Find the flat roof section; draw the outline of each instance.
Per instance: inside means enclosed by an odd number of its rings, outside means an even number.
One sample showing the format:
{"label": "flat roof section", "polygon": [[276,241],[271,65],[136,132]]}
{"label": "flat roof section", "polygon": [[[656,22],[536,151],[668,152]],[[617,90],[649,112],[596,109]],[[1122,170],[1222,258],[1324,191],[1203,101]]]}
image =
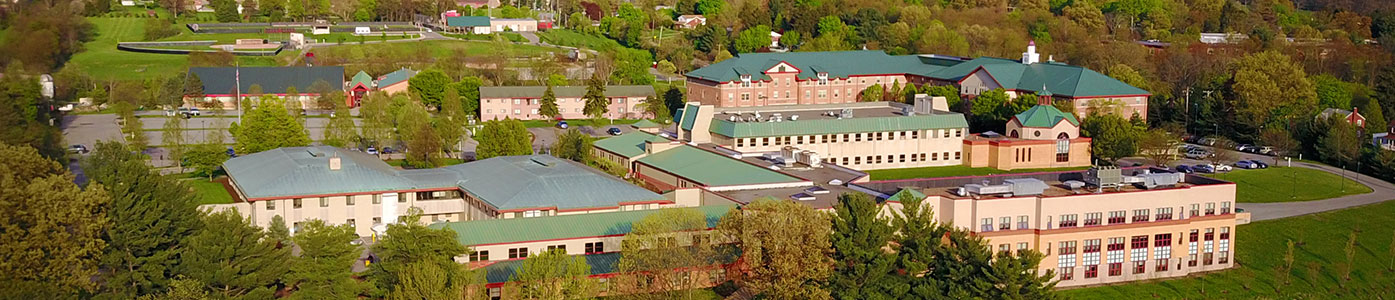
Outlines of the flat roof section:
{"label": "flat roof section", "polygon": [[722,109],[714,114],[710,132],[734,138],[876,132],[963,128],[967,128],[968,124],[963,114],[950,112],[934,112],[927,114],[905,114],[906,105],[887,102],[834,105],[802,105],[765,107],[758,109]]}
{"label": "flat roof section", "polygon": [[[854,184],[861,187],[880,192],[885,195],[894,195],[906,189],[922,193],[927,196],[939,196],[953,199],[976,198],[990,198],[995,196],[987,195],[960,196],[956,193],[957,189],[967,184],[987,184],[991,185],[1004,184],[1005,180],[1029,178],[1039,180],[1046,184],[1046,188],[1041,195],[1045,197],[1055,197],[1082,194],[1134,192],[1152,190],[1161,190],[1230,183],[1228,182],[1192,174],[1184,174],[1184,181],[1171,186],[1157,187],[1150,189],[1141,188],[1133,184],[1124,184],[1116,188],[1105,188],[1101,190],[1092,186],[1086,186],[1074,189],[1067,185],[1066,181],[1075,181],[1084,182],[1086,171],[1068,171],[975,176],[878,181]],[[1154,173],[1172,173],[1171,171],[1143,167],[1121,168],[1124,176],[1135,176],[1147,171]]]}
{"label": "flat roof section", "polygon": [[[746,190],[724,191],[716,192],[744,204],[765,197],[783,200],[791,200],[811,206],[817,209],[832,208],[837,202],[837,197],[844,193],[861,193],[843,185],[867,176],[866,173],[834,165],[824,164],[819,167],[813,167],[803,164],[795,164],[790,167],[779,166],[779,171],[811,181],[814,186]],[[747,156],[739,160],[768,169],[778,163],[763,157],[755,157]],[[697,145],[697,147],[722,152],[727,152],[732,150],[716,150],[720,147],[711,143]]]}
{"label": "flat roof section", "polygon": [[688,145],[684,145],[640,158],[638,162],[686,179],[708,186],[715,186],[752,185],[778,183],[799,182],[805,180],[754,165],[742,162],[736,159]]}
{"label": "flat roof section", "polygon": [[633,131],[624,134],[595,141],[592,146],[594,146],[627,158],[632,158],[645,153],[646,142],[669,142],[669,139],[643,131]]}

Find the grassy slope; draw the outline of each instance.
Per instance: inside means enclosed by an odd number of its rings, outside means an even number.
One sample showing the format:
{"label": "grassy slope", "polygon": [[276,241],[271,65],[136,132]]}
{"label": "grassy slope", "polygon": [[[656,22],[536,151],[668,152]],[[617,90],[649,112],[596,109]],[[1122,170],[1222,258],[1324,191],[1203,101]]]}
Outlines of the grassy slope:
{"label": "grassy slope", "polygon": [[1236,182],[1237,186],[1237,202],[1274,202],[1303,201],[1325,199],[1347,195],[1370,193],[1371,189],[1352,180],[1343,178],[1339,175],[1308,168],[1294,168],[1272,167],[1268,169],[1250,170],[1236,170],[1228,173],[1218,174],[1206,174],[1206,176],[1229,181]]}
{"label": "grassy slope", "polygon": [[[116,50],[116,43],[126,41],[139,41],[143,39],[143,25],[146,19],[138,18],[87,18],[96,28],[97,34],[93,41],[84,44],[84,51],[74,55],[68,64],[99,79],[140,79],[176,73],[185,70],[188,66],[188,58],[184,55],[139,53]],[[266,66],[279,64],[276,57],[237,57],[243,66]],[[283,51],[281,56],[291,55],[289,51]]]}
{"label": "grassy slope", "polygon": [[1082,170],[1089,167],[1049,168],[1035,169],[1019,169],[1010,171],[984,167],[980,168],[975,168],[963,166],[945,166],[941,167],[926,167],[893,169],[873,170],[867,171],[871,176],[871,180],[889,180],[919,178],[946,177],[959,176],[974,176],[1000,174],[1042,172],[1072,170]]}
{"label": "grassy slope", "polygon": [[616,48],[623,47],[617,41],[603,37],[587,35],[566,29],[555,29],[537,33],[541,41],[556,45],[586,48],[600,51],[604,51]]}
{"label": "grassy slope", "polygon": [[[1237,268],[1196,277],[1162,281],[1061,291],[1063,295],[1071,299],[1256,299],[1364,299],[1389,298],[1395,291],[1395,273],[1388,269],[1395,257],[1391,252],[1392,234],[1395,229],[1395,201],[1312,215],[1265,221],[1239,226],[1236,237],[1236,256]],[[1340,270],[1346,262],[1344,251],[1349,235],[1354,231],[1358,232],[1358,241],[1355,253],[1354,270],[1345,288],[1339,286]],[[1289,272],[1291,283],[1276,291],[1275,287],[1278,280],[1277,267],[1282,265],[1288,239],[1296,242],[1294,269]]]}

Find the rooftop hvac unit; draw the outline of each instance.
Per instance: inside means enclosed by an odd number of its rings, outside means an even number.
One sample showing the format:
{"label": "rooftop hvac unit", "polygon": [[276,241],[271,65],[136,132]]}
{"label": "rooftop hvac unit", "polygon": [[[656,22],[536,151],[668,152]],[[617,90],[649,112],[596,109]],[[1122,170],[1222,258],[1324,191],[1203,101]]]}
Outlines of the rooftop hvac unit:
{"label": "rooftop hvac unit", "polygon": [[1012,191],[1011,195],[1041,195],[1048,186],[1041,180],[1033,178],[1020,178],[1018,179],[1008,179],[1004,180],[1005,184],[1009,185]]}
{"label": "rooftop hvac unit", "polygon": [[1161,187],[1168,187],[1177,185],[1179,183],[1183,182],[1185,174],[1179,173],[1151,173],[1149,174],[1142,174],[1134,177],[1139,179],[1139,182],[1134,184],[1145,189],[1151,189]]}
{"label": "rooftop hvac unit", "polygon": [[729,121],[732,122],[737,122],[740,118],[740,117],[736,115],[732,115],[729,117]]}
{"label": "rooftop hvac unit", "polygon": [[1001,195],[1005,196],[1032,195],[1039,195],[1043,193],[1047,186],[1044,182],[1038,179],[1028,178],[1021,178],[1017,179],[1005,179],[1003,184],[991,185],[986,182],[979,184],[967,184],[957,190],[960,196],[981,195]]}
{"label": "rooftop hvac unit", "polygon": [[1111,187],[1116,187],[1125,182],[1121,171],[1118,167],[1102,166],[1098,166],[1088,169],[1084,177],[1085,183],[1102,188]]}
{"label": "rooftop hvac unit", "polygon": [[914,116],[916,112],[915,112],[913,108],[909,106],[903,106],[901,110],[902,111],[902,115],[907,116]]}
{"label": "rooftop hvac unit", "polygon": [[797,120],[799,116],[797,115],[791,115],[789,118],[790,121],[795,121]]}
{"label": "rooftop hvac unit", "polygon": [[852,108],[843,108],[840,113],[839,118],[852,118],[854,117]]}

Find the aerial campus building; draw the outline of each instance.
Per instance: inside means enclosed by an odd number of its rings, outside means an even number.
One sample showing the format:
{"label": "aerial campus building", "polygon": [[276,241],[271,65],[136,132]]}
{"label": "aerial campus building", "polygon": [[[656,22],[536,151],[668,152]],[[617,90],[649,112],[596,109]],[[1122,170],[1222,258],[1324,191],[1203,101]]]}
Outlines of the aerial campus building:
{"label": "aerial campus building", "polygon": [[1020,60],[986,57],[972,59],[937,55],[889,55],[882,51],[792,52],[780,53],[747,53],[686,73],[688,100],[718,107],[757,107],[783,105],[843,104],[874,100],[859,99],[860,92],[873,85],[889,88],[896,85],[955,85],[967,98],[1000,87],[1011,97],[1030,92],[1051,99],[1068,101],[1074,105],[1079,118],[1087,115],[1092,107],[1118,107],[1112,111],[1127,118],[1136,113],[1146,119],[1148,92],[1086,68],[1053,61],[1042,61],[1031,43]]}
{"label": "aerial campus building", "polygon": [[[480,86],[480,120],[500,120],[508,118],[526,120],[535,120],[548,119],[541,112],[541,100],[547,88],[546,86]],[[602,117],[613,119],[645,117],[642,104],[645,99],[656,95],[654,88],[648,85],[611,85],[605,87],[604,95],[607,102],[607,111]],[[584,110],[586,103],[584,97],[587,91],[587,86],[557,86],[552,87],[560,117],[564,119],[581,119],[588,118]]]}

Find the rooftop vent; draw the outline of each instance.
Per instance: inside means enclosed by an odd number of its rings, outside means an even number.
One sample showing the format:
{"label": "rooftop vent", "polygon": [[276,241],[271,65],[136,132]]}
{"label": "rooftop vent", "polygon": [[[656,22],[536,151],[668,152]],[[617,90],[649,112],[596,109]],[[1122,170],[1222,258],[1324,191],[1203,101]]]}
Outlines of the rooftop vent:
{"label": "rooftop vent", "polygon": [[341,170],[342,166],[342,163],[341,158],[336,155],[331,157],[328,160],[328,168],[331,170]]}
{"label": "rooftop vent", "polygon": [[820,194],[829,194],[830,192],[829,190],[824,188],[815,186],[816,187],[811,187],[804,190],[804,193],[809,194],[817,195]]}
{"label": "rooftop vent", "polygon": [[791,199],[801,201],[811,201],[816,199],[816,197],[812,195],[804,193],[798,193],[790,196]]}

